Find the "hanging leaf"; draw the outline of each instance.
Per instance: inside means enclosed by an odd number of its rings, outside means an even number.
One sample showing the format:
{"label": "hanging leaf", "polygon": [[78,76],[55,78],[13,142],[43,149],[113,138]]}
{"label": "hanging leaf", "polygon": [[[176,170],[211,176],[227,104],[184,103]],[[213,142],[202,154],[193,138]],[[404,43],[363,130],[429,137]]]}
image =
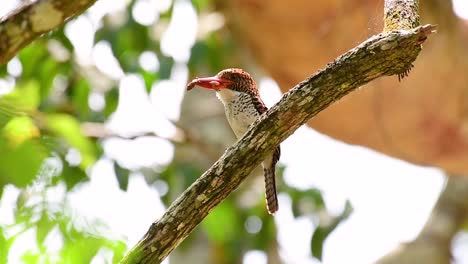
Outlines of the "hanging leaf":
{"label": "hanging leaf", "polygon": [[105,103],[104,114],[107,118],[108,117],[113,113],[114,113],[117,108],[119,99],[119,93],[117,88],[114,88],[110,90],[105,94]]}
{"label": "hanging leaf", "polygon": [[65,182],[67,189],[67,190],[71,190],[74,187],[79,183],[85,182],[88,178],[86,172],[82,169],[78,167],[74,166],[70,166],[67,162],[64,162],[62,173],[62,178]]}
{"label": "hanging leaf", "polygon": [[88,81],[87,80],[83,78],[76,81],[73,88],[71,92],[72,98],[71,98],[73,105],[76,110],[76,113],[80,115],[78,116],[83,119],[89,116],[89,114],[91,110],[88,103],[89,97],[91,90],[91,88]]}
{"label": "hanging leaf", "polygon": [[351,203],[348,201],[346,201],[345,206],[341,214],[335,217],[329,221],[327,221],[327,224],[318,226],[312,236],[311,241],[311,248],[312,256],[322,261],[323,246],[327,237],[331,234],[340,223],[349,217],[353,210]]}
{"label": "hanging leaf", "polygon": [[122,167],[117,163],[119,162],[114,162],[114,169],[119,186],[120,189],[124,191],[127,191],[128,186],[129,178],[130,171],[127,169]]}

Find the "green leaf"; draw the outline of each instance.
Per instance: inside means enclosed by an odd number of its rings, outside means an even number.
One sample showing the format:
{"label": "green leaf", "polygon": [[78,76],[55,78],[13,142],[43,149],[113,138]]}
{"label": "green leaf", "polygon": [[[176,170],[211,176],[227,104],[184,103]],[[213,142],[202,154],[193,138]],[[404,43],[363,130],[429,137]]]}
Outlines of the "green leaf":
{"label": "green leaf", "polygon": [[28,82],[23,82],[18,85],[12,92],[3,96],[0,100],[3,104],[9,105],[14,108],[19,110],[26,111],[36,110],[39,105],[40,101],[40,87],[38,81],[26,81]]}
{"label": "green leaf", "polygon": [[70,166],[67,162],[63,162],[63,164],[62,177],[65,182],[68,191],[72,189],[74,187],[79,183],[86,181],[88,178],[86,172],[82,169],[78,167]]}
{"label": "green leaf", "polygon": [[49,57],[47,49],[45,45],[45,39],[38,39],[38,40],[22,49],[18,56],[22,64],[23,70],[22,74],[22,78],[28,78],[32,79],[37,77],[38,72],[38,65],[42,65],[41,64],[45,58]]}
{"label": "green leaf", "polygon": [[62,26],[53,32],[52,31],[54,40],[55,39],[58,39],[63,46],[69,51],[71,52],[74,51],[74,47],[70,40],[69,40],[65,34],[64,28],[66,27]]}
{"label": "green leaf", "polygon": [[312,236],[311,241],[311,249],[312,255],[319,260],[322,260],[323,246],[327,237],[331,234],[340,223],[349,217],[353,210],[351,203],[346,200],[345,207],[342,212],[339,216],[335,217],[329,221],[327,221],[327,224],[318,226]]}
{"label": "green leaf", "polygon": [[210,4],[212,4],[212,1],[210,0],[192,0],[192,3],[198,12],[206,10],[210,7]]}
{"label": "green leaf", "polygon": [[313,188],[302,191],[294,188],[287,188],[286,190],[290,196],[292,200],[292,209],[294,217],[301,216],[307,214],[311,214],[325,208],[325,203],[323,197],[322,192],[318,189]]}
{"label": "green leaf", "polygon": [[125,243],[121,241],[110,241],[110,243],[108,245],[109,248],[112,249],[113,253],[114,253],[112,261],[114,263],[118,263],[123,259],[124,255],[126,252],[127,247],[126,243]]}
{"label": "green leaf", "polygon": [[119,186],[120,189],[124,191],[127,191],[128,186],[129,178],[130,171],[129,170],[122,167],[117,163],[119,162],[114,162],[114,169]]}
{"label": "green leaf", "polygon": [[233,51],[232,42],[230,39],[225,39],[223,35],[218,32],[212,32],[204,39],[195,43],[196,44],[192,47],[191,54],[188,65],[191,70],[194,70],[206,67],[212,71],[216,71],[227,66],[225,65],[227,61],[232,61],[232,49]]}
{"label": "green leaf", "polygon": [[16,145],[22,142],[27,139],[36,138],[39,136],[40,132],[36,126],[31,118],[27,116],[21,116],[19,117],[15,117],[10,120],[6,125],[1,132],[3,137],[7,138],[11,144]]}
{"label": "green leaf", "polygon": [[160,79],[169,79],[174,63],[174,61],[172,57],[163,56],[159,56],[160,64],[159,75]]}
{"label": "green leaf", "polygon": [[205,219],[202,223],[202,226],[205,231],[210,239],[216,243],[224,243],[230,240],[237,235],[240,230],[243,226],[240,222],[236,213],[236,209],[233,204],[230,200],[225,200],[212,211]]}
{"label": "green leaf", "polygon": [[9,103],[6,102],[0,98],[0,129],[1,129],[14,117],[16,117],[24,115],[24,114]]}
{"label": "green leaf", "polygon": [[84,234],[80,234],[73,242],[69,241],[62,250],[62,256],[64,263],[91,263],[91,261],[97,253],[100,248],[105,245],[106,240],[98,238]]}
{"label": "green leaf", "polygon": [[59,70],[63,70],[63,68],[58,68],[61,66],[51,57],[45,57],[41,62],[40,64],[41,66],[38,70],[37,68],[38,74],[36,77],[36,80],[40,81],[40,94],[41,98],[47,98],[52,88],[54,79],[57,75]]}
{"label": "green leaf", "polygon": [[91,89],[89,83],[86,79],[79,79],[75,84],[72,91],[72,100],[73,104],[75,107],[81,118],[85,118],[90,112],[89,103],[88,105],[89,96]]}
{"label": "green leaf", "polygon": [[113,113],[114,113],[117,108],[118,104],[119,97],[119,93],[117,88],[113,88],[115,89],[112,89],[105,94],[105,100],[106,102],[104,110],[104,114],[107,118],[108,117]]}
{"label": "green leaf", "polygon": [[21,188],[27,186],[36,176],[44,159],[48,156],[46,149],[42,146],[38,140],[32,139],[26,140],[18,145],[13,146],[3,138],[0,137],[0,153],[3,153],[2,158],[0,160],[0,188],[9,183]]}
{"label": "green leaf", "polygon": [[4,78],[4,77],[8,76],[7,68],[7,64],[6,63],[1,65],[0,66],[0,78]]}
{"label": "green leaf", "polygon": [[4,229],[1,225],[0,228],[0,263],[7,263],[9,249],[8,242],[5,236],[4,231]]}
{"label": "green leaf", "polygon": [[48,215],[46,211],[42,211],[41,218],[37,221],[36,226],[36,238],[38,246],[40,247],[44,246],[43,244],[45,239],[49,233],[55,225],[51,220]]}
{"label": "green leaf", "polygon": [[21,260],[24,262],[22,263],[32,264],[39,263],[40,256],[39,253],[33,252],[32,250],[28,250],[22,255]]}
{"label": "green leaf", "polygon": [[142,77],[144,81],[147,92],[150,92],[152,88],[154,82],[158,80],[159,79],[159,75],[156,71],[156,73],[149,72],[142,69],[139,70],[140,74]]}
{"label": "green leaf", "polygon": [[73,117],[69,115],[63,114],[49,114],[46,118],[46,127],[51,131],[57,135],[65,139],[71,146],[76,148],[80,152],[82,160],[79,166],[84,169],[88,168],[91,165],[96,161],[97,157],[97,151],[93,143],[90,139],[83,135],[81,130],[80,123]]}

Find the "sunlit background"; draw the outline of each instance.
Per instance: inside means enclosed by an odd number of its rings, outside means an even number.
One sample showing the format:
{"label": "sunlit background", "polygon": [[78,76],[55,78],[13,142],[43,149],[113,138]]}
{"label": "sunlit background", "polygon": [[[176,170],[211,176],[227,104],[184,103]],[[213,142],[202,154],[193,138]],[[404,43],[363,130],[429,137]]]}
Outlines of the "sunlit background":
{"label": "sunlit background", "polygon": [[[140,239],[154,220],[161,216],[174,197],[166,197],[173,185],[162,178],[148,183],[145,173],[149,170],[162,173],[175,159],[175,147],[185,135],[177,125],[184,114],[184,97],[203,97],[209,104],[200,106],[205,113],[222,111],[212,92],[203,91],[185,94],[185,86],[190,77],[191,57],[196,43],[222,28],[225,22],[221,13],[201,9],[188,0],[137,0],[131,3],[125,0],[100,0],[82,15],[66,24],[62,31],[73,47],[72,53],[54,38],[47,42],[47,49],[58,62],[73,59],[75,65],[89,81],[90,90],[86,101],[91,112],[102,112],[107,109],[106,98],[112,88],[117,87],[120,96],[115,111],[104,120],[105,128],[88,126],[90,130],[105,131],[106,135],[101,137],[102,154],[93,166],[87,168],[89,181],[81,183],[68,191],[64,182],[48,187],[42,197],[50,204],[62,204],[79,229],[92,229],[108,238],[125,241],[128,250]],[[361,147],[347,145],[320,134],[307,127],[302,127],[282,144],[282,156],[280,163],[285,167],[283,178],[285,185],[299,190],[320,189],[329,214],[341,215],[348,199],[354,211],[327,237],[323,250],[323,263],[371,263],[403,242],[412,240],[422,228],[444,184],[444,177],[438,169],[417,166],[388,157]],[[287,263],[320,263],[311,256],[310,240],[319,220],[323,222],[329,216],[317,214],[294,217],[292,197],[280,189],[280,209],[275,218],[280,257]],[[102,27],[110,27],[115,33],[114,38],[126,38],[128,32],[119,33],[119,29],[130,19],[126,10],[131,6],[130,15],[134,22],[149,29],[148,37],[159,41],[160,54],[151,50],[143,50],[137,57],[137,71],[124,70],[119,61],[134,55],[129,51],[116,58],[109,38],[100,36]],[[6,236],[17,235],[9,250],[8,263],[21,263],[24,252],[47,252],[52,255],[63,247],[65,239],[56,226],[47,234],[41,247],[36,240],[38,228],[29,228],[19,235],[14,228],[5,229]],[[16,221],[15,211],[24,192],[12,185],[5,185],[0,204],[0,226],[12,226]],[[6,94],[15,89],[16,77],[23,75],[24,63],[16,56],[7,65],[7,75],[0,79],[0,94]],[[281,93],[274,80],[259,71],[255,74],[259,83],[261,95],[267,105],[271,106],[281,98]],[[468,263],[468,236],[465,232],[455,239],[453,257],[455,263]],[[93,163],[93,159],[80,149],[71,147],[63,157],[70,166]],[[251,249],[243,255],[243,264],[268,263],[265,251]],[[243,224],[247,233],[260,236],[260,230],[265,227],[260,217],[252,214]],[[63,94],[70,81],[65,75],[58,74],[52,81],[52,93]],[[60,170],[62,163],[59,157],[50,157],[40,169],[47,178],[47,170]],[[261,178],[245,182],[242,187],[260,197],[262,190]],[[93,264],[110,262],[113,252],[102,248],[92,260]],[[459,16],[468,19],[468,1],[454,0],[454,8]],[[116,176],[116,164],[123,170],[129,172],[128,185],[125,192]],[[14,9],[19,1],[3,0],[0,6],[0,17]],[[43,191],[39,180],[29,188]],[[215,74],[214,67],[205,67],[201,72]],[[219,118],[211,123],[212,129],[217,130],[216,123],[222,123]],[[172,62],[161,61],[161,55]],[[26,204],[36,202],[25,198]],[[223,127],[222,132],[232,133]],[[219,214],[221,218],[230,216]],[[159,76],[152,79],[147,76]]]}

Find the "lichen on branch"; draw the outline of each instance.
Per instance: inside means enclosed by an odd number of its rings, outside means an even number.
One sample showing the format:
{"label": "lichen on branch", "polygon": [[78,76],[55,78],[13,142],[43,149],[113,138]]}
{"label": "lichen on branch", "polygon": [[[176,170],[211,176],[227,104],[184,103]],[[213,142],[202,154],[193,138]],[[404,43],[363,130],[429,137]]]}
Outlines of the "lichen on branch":
{"label": "lichen on branch", "polygon": [[386,0],[384,6],[384,27],[383,32],[388,32],[388,31],[405,29],[406,30],[414,28],[420,25],[419,6],[418,0]]}

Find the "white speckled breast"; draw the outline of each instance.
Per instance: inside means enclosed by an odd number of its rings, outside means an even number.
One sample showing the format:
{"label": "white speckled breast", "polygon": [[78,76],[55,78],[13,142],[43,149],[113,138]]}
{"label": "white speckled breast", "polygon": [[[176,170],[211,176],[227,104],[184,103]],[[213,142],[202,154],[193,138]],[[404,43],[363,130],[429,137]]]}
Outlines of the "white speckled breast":
{"label": "white speckled breast", "polygon": [[218,97],[222,101],[224,105],[227,118],[230,125],[237,138],[239,138],[247,131],[249,127],[260,115],[252,102],[251,96],[248,94],[230,90],[228,89],[222,89],[216,92]]}

